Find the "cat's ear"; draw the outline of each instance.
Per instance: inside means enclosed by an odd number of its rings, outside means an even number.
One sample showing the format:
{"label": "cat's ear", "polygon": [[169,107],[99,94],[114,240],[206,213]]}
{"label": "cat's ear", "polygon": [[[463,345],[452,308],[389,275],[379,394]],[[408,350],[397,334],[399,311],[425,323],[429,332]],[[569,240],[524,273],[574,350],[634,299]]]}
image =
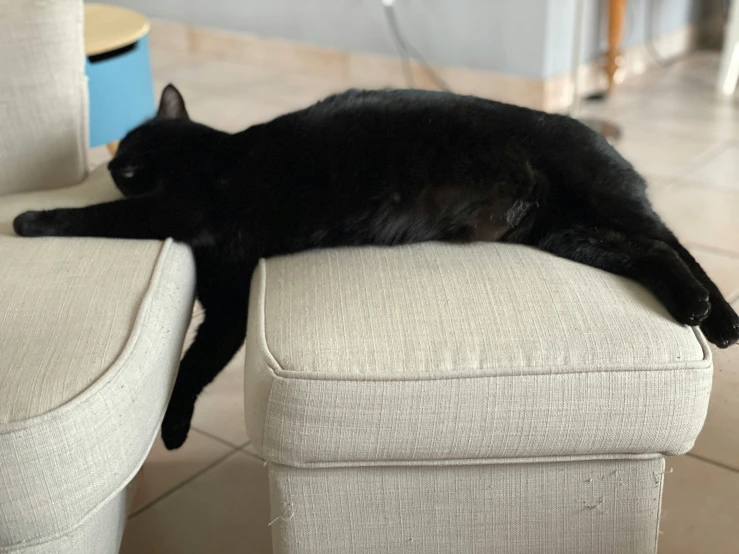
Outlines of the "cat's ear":
{"label": "cat's ear", "polygon": [[161,96],[158,110],[157,117],[161,119],[189,119],[185,106],[184,100],[178,89],[169,83],[163,90]]}

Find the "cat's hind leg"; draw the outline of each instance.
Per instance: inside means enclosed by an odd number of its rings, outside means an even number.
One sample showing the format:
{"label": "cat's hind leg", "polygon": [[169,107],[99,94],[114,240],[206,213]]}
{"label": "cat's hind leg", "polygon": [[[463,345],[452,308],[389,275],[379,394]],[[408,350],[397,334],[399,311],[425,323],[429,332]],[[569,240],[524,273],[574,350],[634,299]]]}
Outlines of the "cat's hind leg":
{"label": "cat's hind leg", "polygon": [[660,222],[655,235],[673,249],[700,283],[708,290],[711,304],[711,311],[707,318],[701,323],[700,328],[709,341],[721,348],[729,347],[739,341],[739,316],[726,300],[718,288],[691,254],[678,240],[670,230]]}
{"label": "cat's hind leg", "polygon": [[726,348],[739,342],[739,316],[726,300],[719,289],[696,260],[658,216],[650,209],[645,216],[636,217],[630,217],[628,225],[629,232],[641,238],[646,237],[658,240],[674,251],[694,276],[708,291],[711,308],[709,315],[701,322],[700,329],[710,342],[721,348]]}
{"label": "cat's hind leg", "polygon": [[710,314],[700,325],[701,330],[710,342],[721,348],[727,348],[739,341],[739,316],[724,298],[718,288],[688,251],[679,242],[675,241],[674,248],[683,261],[690,269],[699,281],[706,287],[710,294],[711,310]]}
{"label": "cat's hind leg", "polygon": [[533,245],[552,254],[635,280],[650,290],[678,322],[693,326],[698,325],[708,317],[711,307],[708,290],[704,287],[672,248],[658,240],[636,237],[611,229],[580,226],[549,231]]}

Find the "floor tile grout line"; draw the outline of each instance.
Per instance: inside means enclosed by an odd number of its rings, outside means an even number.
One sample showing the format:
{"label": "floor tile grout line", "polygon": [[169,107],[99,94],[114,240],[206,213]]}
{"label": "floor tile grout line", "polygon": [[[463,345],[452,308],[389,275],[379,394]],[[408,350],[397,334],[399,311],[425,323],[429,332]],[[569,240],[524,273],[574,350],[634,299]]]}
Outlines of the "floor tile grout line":
{"label": "floor tile grout line", "polygon": [[685,455],[698,460],[734,473],[739,474],[739,469],[723,463],[711,460],[705,457],[689,452]]}
{"label": "floor tile grout line", "polygon": [[[736,146],[737,140],[735,139],[723,139],[714,146],[709,148],[704,152],[698,155],[695,160],[686,165],[684,172],[682,170],[676,180],[678,184],[687,180],[690,174],[692,174],[703,166],[714,160],[732,148]],[[720,187],[712,187],[716,188]]]}
{"label": "floor tile grout line", "polygon": [[261,463],[266,466],[268,464],[267,460],[247,451],[243,448],[239,450],[242,454],[243,454]]}
{"label": "floor tile grout line", "polygon": [[669,183],[664,183],[663,186],[667,186],[675,188],[683,188],[681,189],[693,188],[701,190],[708,190],[717,192],[734,193],[739,192],[738,188],[711,184],[686,179],[682,179],[678,177],[673,177]]}
{"label": "floor tile grout line", "polygon": [[[683,139],[688,139],[697,142],[714,142],[715,145],[698,157],[706,155],[710,151],[724,146],[737,140],[733,137],[727,138],[722,138],[717,136],[709,137],[708,135],[704,136],[697,136],[685,130],[667,129],[658,127],[660,119],[653,120],[647,123],[641,120],[633,119],[629,120],[630,116],[639,112],[640,108],[638,105],[624,110],[618,110],[626,113],[619,113],[619,117],[614,117],[618,124],[636,131],[649,130],[656,132],[658,134],[668,134]],[[664,118],[662,121],[674,120],[674,118]],[[701,122],[710,122],[710,119]]]}
{"label": "floor tile grout line", "polygon": [[708,190],[720,192],[735,193],[739,192],[739,188],[710,184],[702,182],[685,179],[673,176],[674,177],[670,177],[670,183],[663,183],[662,186],[666,186],[685,189],[690,187],[702,190]]}
{"label": "floor tile grout line", "polygon": [[[668,175],[671,181],[670,186],[685,186],[684,183],[688,182],[686,177],[692,174],[703,166],[722,154],[733,145],[733,139],[729,140],[719,140],[716,144],[697,154],[694,159],[690,161],[681,168],[676,168],[674,172]],[[702,144],[707,141],[700,140]]]}
{"label": "floor tile grout line", "polygon": [[211,432],[205,431],[200,428],[195,426],[191,426],[191,429],[197,431],[197,432],[217,441],[233,449],[237,450],[246,446],[251,442],[248,440],[244,443],[240,443],[240,446],[237,444],[221,438]]}
{"label": "floor tile grout line", "polygon": [[127,519],[130,520],[138,516],[175,492],[193,481],[197,478],[215,467],[234,454],[240,451],[236,449],[233,449],[206,466],[157,498],[141,507],[127,516]]}
{"label": "floor tile grout line", "polygon": [[689,240],[680,241],[686,248],[691,249],[691,248],[700,249],[706,252],[731,258],[735,259],[739,261],[739,255],[737,253],[701,243],[694,242]]}
{"label": "floor tile grout line", "polygon": [[719,248],[707,245],[695,243],[689,240],[685,240],[680,242],[687,248],[693,249],[720,256],[732,259],[733,260],[739,262],[739,253],[730,252]]}

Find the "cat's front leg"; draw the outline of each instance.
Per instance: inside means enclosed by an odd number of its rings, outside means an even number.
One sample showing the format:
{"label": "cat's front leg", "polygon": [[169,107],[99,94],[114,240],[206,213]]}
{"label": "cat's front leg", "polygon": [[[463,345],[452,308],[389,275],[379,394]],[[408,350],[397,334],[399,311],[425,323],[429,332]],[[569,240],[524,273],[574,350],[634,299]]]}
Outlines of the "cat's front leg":
{"label": "cat's front leg", "polygon": [[202,391],[224,368],[240,348],[245,338],[248,307],[248,299],[251,275],[259,257],[249,257],[247,261],[233,262],[224,262],[221,255],[211,252],[205,255],[196,249],[197,281],[198,297],[205,310],[205,319],[198,329],[194,340],[182,359],[175,384],[161,428],[162,439],[167,449],[178,449],[185,441],[189,433],[196,401]]}
{"label": "cat's front leg", "polygon": [[68,226],[68,218],[65,213],[69,210],[56,209],[58,210],[36,211],[28,211],[21,214],[14,219],[13,224],[13,228],[17,235],[27,237],[50,236],[62,236],[66,234]]}
{"label": "cat's front leg", "polygon": [[219,308],[206,308],[205,319],[198,329],[196,337],[181,362],[176,380],[162,424],[161,435],[166,448],[170,450],[179,448],[186,440],[189,432],[197,398],[205,387],[221,372],[243,344],[246,332],[247,304],[249,283],[246,279],[242,285],[244,291],[236,297],[231,297],[232,306]]}
{"label": "cat's front leg", "polygon": [[28,211],[17,216],[13,223],[14,230],[20,236],[30,237],[49,236],[67,236],[145,239],[164,239],[170,237],[185,240],[195,233],[199,221],[183,206],[170,199],[162,198],[138,198],[121,200],[79,208],[65,208],[43,211]]}

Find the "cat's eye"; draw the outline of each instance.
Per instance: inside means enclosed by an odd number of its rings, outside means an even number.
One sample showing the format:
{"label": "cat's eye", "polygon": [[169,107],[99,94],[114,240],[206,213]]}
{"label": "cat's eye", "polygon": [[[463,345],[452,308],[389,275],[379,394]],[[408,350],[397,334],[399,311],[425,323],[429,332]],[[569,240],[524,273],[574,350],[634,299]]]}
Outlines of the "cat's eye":
{"label": "cat's eye", "polygon": [[135,166],[127,166],[123,168],[122,169],[119,174],[120,176],[127,179],[132,178],[135,174],[137,167]]}

